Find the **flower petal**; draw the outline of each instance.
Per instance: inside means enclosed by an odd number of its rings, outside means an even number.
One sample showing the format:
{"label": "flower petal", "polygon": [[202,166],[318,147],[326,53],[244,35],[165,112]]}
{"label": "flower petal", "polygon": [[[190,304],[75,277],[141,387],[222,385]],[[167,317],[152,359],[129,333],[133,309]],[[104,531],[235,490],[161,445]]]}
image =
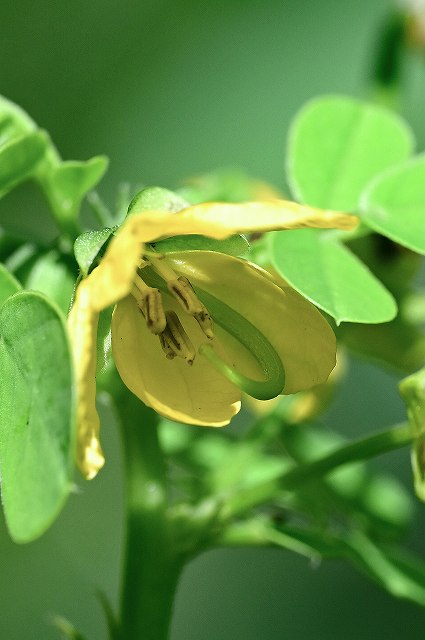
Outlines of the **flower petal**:
{"label": "flower petal", "polygon": [[251,202],[239,204],[229,203],[207,203],[193,206],[176,213],[157,211],[147,211],[129,216],[112,240],[99,267],[94,270],[88,278],[93,287],[93,308],[99,311],[125,297],[130,291],[135,271],[140,261],[144,243],[176,235],[186,235],[199,234],[219,239],[225,238],[236,233],[263,232],[271,230],[293,229],[307,227],[353,229],[359,220],[354,216],[332,211],[323,211],[288,201],[275,200],[262,202]]}
{"label": "flower petal", "polygon": [[[132,297],[128,296],[118,304],[114,312],[112,322],[112,346],[116,365],[121,377],[128,388],[146,404],[162,415],[172,420],[193,424],[213,426],[222,426],[229,423],[231,419],[240,409],[240,391],[219,373],[215,369],[207,360],[198,356],[191,367],[177,356],[174,360],[168,360],[162,350],[158,338],[148,331],[145,321]],[[181,308],[168,296],[164,296],[164,303],[167,308],[176,311],[195,348],[205,341],[205,337],[194,319],[181,313]]]}
{"label": "flower petal", "polygon": [[246,261],[215,252],[193,251],[189,254],[181,253],[167,256],[167,260],[174,270],[186,276],[194,286],[207,291],[227,304],[252,323],[270,342],[280,357],[285,368],[286,380],[283,393],[287,394],[309,388],[325,381],[335,365],[336,342],[332,329],[317,309],[310,303],[288,286],[279,287],[270,280],[270,275],[256,266]]}
{"label": "flower petal", "polygon": [[156,211],[146,211],[130,216],[123,226],[123,232],[137,236],[140,242],[151,242],[159,239],[176,235],[200,234],[220,239],[236,233],[244,233],[312,227],[317,228],[338,228],[346,230],[356,228],[359,219],[355,216],[333,211],[326,211],[283,200],[240,203],[205,203],[192,206],[175,213]]}
{"label": "flower petal", "polygon": [[96,389],[95,379],[96,363],[96,338],[99,314],[91,308],[91,291],[87,281],[83,281],[78,288],[74,304],[68,318],[68,326],[70,334],[76,377],[78,402],[77,411],[77,463],[83,475],[88,479],[93,478],[104,464],[104,459],[99,440],[99,418],[95,407]]}
{"label": "flower petal", "polygon": [[91,305],[94,310],[100,311],[116,303],[130,292],[137,268],[141,260],[143,245],[136,232],[135,225],[126,223],[113,238],[100,264],[84,281],[91,289]]}

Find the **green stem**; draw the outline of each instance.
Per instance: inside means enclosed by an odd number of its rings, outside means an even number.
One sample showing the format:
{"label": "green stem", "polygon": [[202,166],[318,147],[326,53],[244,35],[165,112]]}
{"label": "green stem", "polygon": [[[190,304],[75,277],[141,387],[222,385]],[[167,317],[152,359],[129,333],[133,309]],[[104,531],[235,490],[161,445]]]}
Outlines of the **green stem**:
{"label": "green stem", "polygon": [[284,491],[295,490],[307,482],[321,478],[332,471],[341,466],[367,460],[376,456],[405,446],[411,443],[414,438],[411,426],[407,423],[402,423],[382,432],[345,445],[314,461],[295,467],[284,473],[279,477],[255,488],[244,491],[239,491],[233,495],[227,497],[225,507],[222,511],[222,519],[228,520],[266,502],[271,500]]}
{"label": "green stem", "polygon": [[109,227],[113,227],[115,223],[112,214],[103,202],[99,195],[96,191],[90,191],[86,197],[87,201],[101,228]]}
{"label": "green stem", "polygon": [[388,430],[347,444],[319,459],[295,468],[285,473],[280,479],[280,484],[283,489],[291,489],[297,487],[305,482],[318,477],[322,477],[340,466],[352,463],[364,461],[387,452],[403,447],[411,443],[413,439],[413,434],[409,423],[402,423],[392,427]]}
{"label": "green stem", "polygon": [[167,514],[167,491],[165,477],[165,465],[157,434],[158,416],[128,392],[123,391],[119,400],[119,411],[122,424],[124,447],[126,482],[126,544],[120,618],[119,640],[166,640],[168,636],[175,590],[185,560],[174,550]]}

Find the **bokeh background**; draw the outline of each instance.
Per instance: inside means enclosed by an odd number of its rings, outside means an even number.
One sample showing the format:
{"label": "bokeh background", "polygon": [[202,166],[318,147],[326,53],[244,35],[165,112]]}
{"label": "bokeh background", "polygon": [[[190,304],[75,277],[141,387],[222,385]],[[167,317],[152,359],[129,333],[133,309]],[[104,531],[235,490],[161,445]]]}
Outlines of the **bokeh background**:
{"label": "bokeh background", "polygon": [[[395,4],[390,0],[60,0],[0,0],[0,92],[25,108],[40,125],[47,129],[65,159],[84,159],[103,152],[111,158],[110,169],[99,190],[111,202],[122,181],[176,187],[187,177],[220,167],[237,166],[284,189],[283,173],[285,137],[290,119],[306,99],[322,93],[339,93],[367,97],[370,92],[371,65],[383,23]],[[171,640],[292,639],[298,640],[424,638],[425,612],[411,604],[395,601],[350,568],[337,561],[315,566],[282,550],[219,550],[201,556],[187,568],[178,592]],[[51,620],[56,613],[71,619],[91,640],[105,640],[106,631],[99,599],[100,591],[117,602],[122,534],[122,508],[121,449],[118,435],[111,423],[103,432],[108,464],[94,483],[80,483],[57,522],[42,539],[26,546],[13,545],[0,521],[0,639],[57,639]],[[327,425],[353,437],[404,419],[404,410],[396,391],[397,376],[353,358],[341,392],[325,418]],[[418,55],[406,63],[403,111],[415,130],[421,149],[425,142],[425,61]],[[25,224],[42,234],[47,223],[36,196],[25,191],[2,202],[2,211],[13,228]],[[407,450],[377,460],[376,467],[395,470],[408,486],[411,478]],[[425,506],[418,503],[416,528],[407,544],[425,556]]]}

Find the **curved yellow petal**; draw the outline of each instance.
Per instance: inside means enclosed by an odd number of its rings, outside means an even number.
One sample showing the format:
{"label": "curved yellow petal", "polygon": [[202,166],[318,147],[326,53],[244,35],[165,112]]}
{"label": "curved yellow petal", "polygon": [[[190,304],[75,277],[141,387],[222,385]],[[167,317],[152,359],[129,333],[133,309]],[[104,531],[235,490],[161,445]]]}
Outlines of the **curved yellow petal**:
{"label": "curved yellow petal", "polygon": [[136,268],[139,264],[143,250],[143,243],[152,242],[161,238],[176,235],[200,234],[220,239],[236,233],[263,232],[271,230],[293,229],[307,227],[353,229],[358,221],[357,217],[342,213],[317,209],[282,200],[271,201],[240,203],[207,203],[193,206],[176,213],[156,211],[146,211],[131,216],[126,220],[112,240],[99,266],[87,277],[93,292],[92,301],[93,308],[99,311],[117,302],[129,293]]}
{"label": "curved yellow petal", "polygon": [[[158,338],[147,329],[145,321],[132,297],[128,296],[116,305],[112,321],[112,345],[115,363],[123,381],[130,390],[146,404],[169,419],[195,425],[222,426],[229,423],[231,419],[240,409],[240,391],[217,371],[206,359],[197,356],[192,366],[177,357],[173,360],[168,360],[162,350]],[[196,350],[205,337],[194,319],[181,313],[181,308],[168,296],[164,296],[164,303],[167,309],[176,311]]]}
{"label": "curved yellow petal", "polygon": [[[203,225],[211,224],[213,228],[220,228],[225,234],[260,232],[310,227],[317,228],[337,228],[346,230],[355,228],[358,223],[358,217],[340,212],[319,209],[289,201],[276,199],[264,201],[241,203],[204,203],[187,208],[178,214],[185,226],[191,223]],[[210,235],[205,231],[203,235]]]}
{"label": "curved yellow petal", "polygon": [[93,270],[84,281],[91,290],[91,305],[94,310],[100,311],[116,303],[130,292],[137,268],[140,263],[143,250],[143,244],[139,239],[135,225],[126,223],[112,240],[99,266]]}
{"label": "curved yellow petal", "polygon": [[68,325],[71,341],[76,378],[78,402],[77,409],[77,462],[82,474],[88,479],[93,478],[104,464],[104,458],[99,441],[99,418],[95,407],[96,389],[95,381],[96,363],[96,338],[99,314],[92,309],[90,287],[85,280],[78,288],[74,304],[68,318]]}
{"label": "curved yellow petal", "polygon": [[340,212],[322,210],[283,200],[271,200],[260,202],[234,203],[205,203],[192,206],[175,213],[156,211],[146,211],[129,217],[118,234],[130,234],[141,242],[151,242],[159,239],[176,235],[200,234],[220,239],[236,233],[264,232],[274,230],[294,229],[307,227],[322,228],[337,228],[347,230],[355,228],[358,223],[358,217]]}
{"label": "curved yellow petal", "polygon": [[188,253],[174,253],[167,256],[167,260],[174,270],[186,276],[196,288],[197,286],[218,298],[241,314],[262,332],[278,353],[285,367],[286,379],[283,393],[287,394],[306,389],[326,381],[335,364],[336,342],[332,329],[317,309],[310,303],[288,286],[279,287],[269,279],[269,275],[255,265],[243,260],[219,253],[202,251],[193,251]]}

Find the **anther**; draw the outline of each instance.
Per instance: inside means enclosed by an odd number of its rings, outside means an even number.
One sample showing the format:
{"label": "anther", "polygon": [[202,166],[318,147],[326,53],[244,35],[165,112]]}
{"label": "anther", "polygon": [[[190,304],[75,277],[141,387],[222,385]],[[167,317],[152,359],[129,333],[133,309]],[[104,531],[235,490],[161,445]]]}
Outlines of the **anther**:
{"label": "anther", "polygon": [[196,352],[177,315],[174,311],[167,311],[165,315],[166,315],[167,324],[163,332],[159,336],[162,348],[168,358],[171,358],[177,356],[183,359],[189,364],[193,364]]}
{"label": "anther", "polygon": [[153,334],[157,335],[164,331],[166,324],[166,318],[163,307],[161,294],[158,289],[152,288],[146,285],[141,279],[137,277],[131,293],[135,298],[139,308],[146,320],[147,327]]}
{"label": "anther", "polygon": [[202,310],[202,305],[198,299],[189,282],[185,277],[181,276],[176,279],[170,280],[166,283],[169,290],[178,301],[187,313],[191,315],[198,313]]}
{"label": "anther", "polygon": [[188,314],[192,315],[198,323],[201,329],[207,338],[213,339],[214,335],[213,330],[213,323],[210,315],[205,307],[198,298],[191,284],[187,278],[183,276],[177,276],[162,255],[161,259],[150,254],[148,258],[153,268],[165,281],[170,292]]}
{"label": "anther", "polygon": [[194,317],[198,323],[204,334],[207,338],[211,340],[214,338],[213,327],[213,322],[211,317],[206,308],[202,304],[202,310],[194,315]]}
{"label": "anther", "polygon": [[181,276],[176,279],[170,280],[166,283],[169,290],[187,313],[191,315],[195,318],[205,335],[210,339],[214,338],[213,329],[213,325],[211,317],[205,307],[198,298],[189,281],[183,276]]}
{"label": "anther", "polygon": [[160,341],[161,347],[167,358],[171,360],[175,358],[176,354],[167,342],[163,334],[158,335]]}

